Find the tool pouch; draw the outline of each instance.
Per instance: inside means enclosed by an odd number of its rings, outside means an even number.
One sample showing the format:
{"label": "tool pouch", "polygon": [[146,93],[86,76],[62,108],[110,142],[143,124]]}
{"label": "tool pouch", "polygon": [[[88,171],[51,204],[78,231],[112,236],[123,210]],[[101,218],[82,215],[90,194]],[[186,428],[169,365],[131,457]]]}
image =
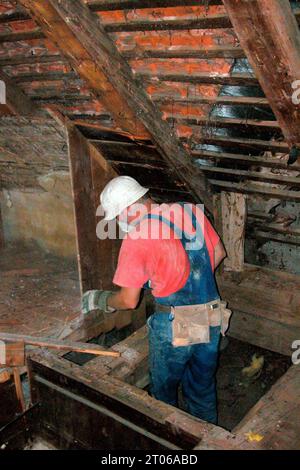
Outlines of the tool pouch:
{"label": "tool pouch", "polygon": [[227,307],[227,302],[217,300],[206,304],[172,307],[171,312],[174,318],[172,324],[172,328],[173,338],[172,343],[174,347],[183,346],[189,346],[195,344],[206,343],[210,343],[210,327],[221,326],[221,333],[224,337],[229,325],[229,320],[232,312]]}
{"label": "tool pouch", "polygon": [[188,306],[172,307],[171,311],[174,315],[174,319],[172,323],[173,335],[172,345],[176,347],[183,346],[188,346],[201,343],[208,343],[210,339],[208,312],[202,305],[194,305]]}

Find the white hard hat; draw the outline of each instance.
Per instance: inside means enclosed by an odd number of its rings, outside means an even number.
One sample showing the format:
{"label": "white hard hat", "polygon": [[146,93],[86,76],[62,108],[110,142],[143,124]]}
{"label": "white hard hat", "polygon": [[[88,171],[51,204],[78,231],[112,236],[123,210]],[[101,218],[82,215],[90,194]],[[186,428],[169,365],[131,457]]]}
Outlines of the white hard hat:
{"label": "white hard hat", "polygon": [[136,202],[150,190],[142,186],[133,178],[128,176],[120,176],[111,180],[105,187],[100,196],[101,204],[105,212],[104,220],[111,220],[120,215],[123,210]]}

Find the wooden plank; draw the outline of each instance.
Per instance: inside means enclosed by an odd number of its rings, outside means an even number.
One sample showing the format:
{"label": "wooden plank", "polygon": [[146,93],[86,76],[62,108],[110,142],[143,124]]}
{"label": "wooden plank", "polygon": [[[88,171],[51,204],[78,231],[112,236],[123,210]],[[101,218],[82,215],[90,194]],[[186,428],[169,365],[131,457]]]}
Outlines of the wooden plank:
{"label": "wooden plank", "polygon": [[5,73],[0,70],[0,82],[1,80],[5,83],[6,93],[6,106],[11,113],[19,115],[32,115],[36,114],[37,110],[37,106],[35,106],[20,88],[16,86],[12,79],[5,74]]}
{"label": "wooden plank", "polygon": [[235,154],[223,152],[205,151],[197,150],[193,150],[191,153],[196,159],[201,158],[199,159],[215,160],[219,162],[225,161],[230,161],[243,164],[258,165],[267,167],[276,168],[288,169],[291,171],[300,171],[300,165],[296,164],[290,165],[278,158],[274,157],[271,158],[260,156],[241,154]]}
{"label": "wooden plank", "polygon": [[[76,226],[76,232],[81,291],[83,292],[90,289],[112,288],[113,267],[112,265],[115,261],[115,256],[112,256],[118,246],[113,246],[114,241],[109,239],[103,240],[97,239],[96,229],[97,225],[96,216],[96,209],[100,202],[99,195],[102,190],[108,181],[117,175],[101,155],[98,149],[92,146],[74,125],[68,122],[67,127],[68,145],[71,174]],[[98,170],[93,161],[95,158],[98,162]]]}
{"label": "wooden plank", "polygon": [[[103,376],[98,380],[82,368],[52,355],[35,355],[30,357],[30,367],[35,388],[37,392],[35,398],[39,399],[38,395],[41,385],[45,379],[50,383],[60,385],[69,391],[71,387],[78,401],[83,397],[102,407],[104,421],[107,412],[111,412],[112,422],[107,424],[100,418],[100,422],[111,429],[114,425],[114,420],[123,417],[122,423],[127,425],[127,434],[133,429],[139,432],[153,434],[161,439],[166,440],[182,448],[192,448],[211,430],[217,428],[213,425],[202,421],[152,397],[145,391],[131,385],[111,376]],[[113,433],[105,434],[111,441],[104,440],[101,429],[97,428],[99,432],[97,438],[94,433],[93,443],[98,442],[110,449],[117,448],[133,448],[134,442],[120,442],[119,437]],[[55,406],[55,400],[53,401],[49,393],[46,401],[46,406]],[[42,418],[50,419],[53,424],[57,426],[53,421],[54,414],[50,413]],[[80,427],[74,428],[71,423],[70,432],[81,431]],[[90,431],[90,419],[84,425]],[[155,438],[154,447],[157,451],[158,442]],[[65,379],[63,386],[61,379],[62,374]],[[95,421],[99,423],[99,415]],[[43,392],[43,398],[47,396]],[[81,432],[81,440],[84,437]],[[76,432],[79,438],[80,433]]]}
{"label": "wooden plank", "polygon": [[222,0],[202,0],[87,0],[87,4],[92,11],[110,11],[117,10],[134,9],[157,8],[180,6],[187,6],[214,5],[222,5]]}
{"label": "wooden plank", "polygon": [[67,94],[56,92],[48,95],[40,94],[34,94],[30,93],[29,95],[31,100],[38,103],[42,106],[48,104],[62,105],[67,107],[70,106],[79,106],[83,104],[81,103],[86,103],[92,101],[92,97],[87,95]]}
{"label": "wooden plank", "polygon": [[248,73],[230,74],[201,73],[183,74],[176,73],[172,74],[160,73],[153,73],[148,71],[146,72],[140,72],[136,73],[136,76],[146,81],[157,80],[163,81],[176,82],[188,83],[207,84],[224,85],[237,86],[257,86],[258,82],[257,78]]}
{"label": "wooden plank", "polygon": [[75,213],[76,233],[78,263],[81,292],[91,289],[96,289],[99,281],[99,267],[95,260],[96,234],[96,219],[94,201],[94,195],[92,191],[92,181],[91,160],[87,143],[85,139],[75,126],[69,126],[67,129],[68,149],[72,186],[74,209]]}
{"label": "wooden plank", "polygon": [[20,340],[16,341],[10,342],[9,343],[5,343],[4,353],[3,355],[6,356],[2,358],[2,354],[0,356],[0,365],[9,367],[16,366],[24,366],[25,364],[25,350],[24,341]]}
{"label": "wooden plank", "polygon": [[266,242],[270,241],[274,241],[280,243],[288,244],[289,245],[300,246],[300,233],[298,236],[286,234],[282,235],[283,234],[273,233],[270,231],[266,231],[255,229],[254,229],[251,235],[251,236],[260,240],[264,240]]}
{"label": "wooden plank", "polygon": [[222,226],[222,238],[227,254],[227,256],[224,261],[224,269],[228,271],[243,271],[244,267],[244,255],[245,233],[245,227],[247,215],[246,202],[245,195],[237,193],[226,192],[222,191],[221,196]]}
{"label": "wooden plank", "polygon": [[74,72],[70,71],[72,72],[55,72],[33,73],[22,73],[15,75],[10,79],[16,83],[22,83],[38,81],[53,81],[66,80],[70,80],[78,78],[78,75]]}
{"label": "wooden plank", "polygon": [[204,47],[199,46],[196,50],[187,49],[169,50],[162,50],[148,49],[144,50],[138,49],[134,49],[127,51],[125,51],[121,54],[127,59],[133,59],[135,60],[142,59],[142,60],[150,58],[167,59],[202,59],[225,58],[245,58],[245,54],[243,50],[239,47],[235,46],[229,46],[217,45],[215,46]]}
{"label": "wooden plank", "polygon": [[300,144],[300,106],[292,102],[293,91],[292,84],[299,78],[300,62],[300,33],[289,0],[275,0],[271,2],[267,0],[242,0],[238,2],[234,0],[224,0],[224,4],[230,17],[235,31],[264,92],[290,146]]}
{"label": "wooden plank", "polygon": [[26,407],[23,389],[21,381],[20,373],[19,368],[15,367],[13,369],[13,373],[15,385],[16,393],[17,398],[20,404],[20,407],[23,413],[26,409]]}
{"label": "wooden plank", "polygon": [[239,273],[225,272],[219,277],[219,285],[222,296],[228,300],[230,304],[230,308],[276,322],[280,323],[293,329],[300,328],[299,306],[300,298],[300,276],[257,266],[245,264],[244,271]]}
{"label": "wooden plank", "polygon": [[214,186],[221,188],[228,191],[233,191],[243,193],[250,193],[259,194],[263,196],[294,201],[300,201],[300,191],[296,191],[279,189],[268,188],[267,186],[263,188],[259,186],[255,186],[248,182],[242,183],[235,183],[213,179],[209,179],[210,183]]}
{"label": "wooden plank", "polygon": [[0,368],[0,384],[4,383],[10,380],[12,371],[8,368]]}
{"label": "wooden plank", "polygon": [[263,181],[265,182],[281,184],[286,186],[290,186],[294,188],[300,188],[300,178],[296,177],[279,175],[279,174],[268,173],[256,171],[250,171],[237,169],[231,169],[213,166],[208,166],[204,165],[203,170],[204,172],[220,174],[226,176],[240,177],[244,179],[253,180]]}
{"label": "wooden plank", "polygon": [[84,371],[88,372],[94,379],[98,380],[103,375],[109,375],[136,386],[143,385],[141,388],[145,388],[149,383],[148,356],[149,352],[147,336],[147,327],[144,325],[127,338],[113,346],[112,350],[120,352],[122,357],[116,358],[95,358],[86,363],[83,367]]}
{"label": "wooden plank", "polygon": [[[74,68],[79,74],[84,75],[92,89],[99,89],[102,81],[102,90],[106,92],[101,96],[106,109],[111,112],[116,121],[120,124],[120,114],[124,115],[127,109],[131,109],[129,119],[122,120],[123,130],[132,131],[136,134],[137,122],[141,122],[162,155],[194,194],[197,199],[202,199],[208,210],[212,209],[209,186],[202,172],[194,167],[189,155],[175,133],[163,118],[161,113],[135,78],[131,69],[94,14],[90,12],[89,8],[79,0],[50,0],[46,5],[36,0],[21,0],[21,4],[28,7],[47,35],[56,42],[62,51],[69,57]],[[99,83],[99,74],[96,82],[91,79],[95,74],[95,70],[102,75]],[[113,92],[113,96],[109,96],[108,85]],[[126,122],[131,122],[131,126],[126,126]]]}
{"label": "wooden plank", "polygon": [[29,20],[32,18],[26,12],[19,9],[16,10],[12,12],[9,10],[6,12],[0,14],[0,24],[5,23],[9,23],[17,21],[22,21]]}
{"label": "wooden plank", "polygon": [[120,240],[104,239],[99,239],[97,235],[97,209],[100,203],[99,195],[110,180],[118,175],[104,158],[100,150],[86,139],[73,123],[58,112],[56,107],[49,107],[48,111],[56,121],[66,129],[68,141],[68,147],[74,205],[78,259],[81,292],[91,289],[113,289],[112,278],[117,265],[117,261],[120,245]]}
{"label": "wooden plank", "polygon": [[273,321],[268,318],[264,318],[260,315],[256,315],[248,312],[244,312],[236,309],[233,312],[228,333],[228,335],[238,340],[252,344],[261,348],[266,349],[290,357],[293,351],[292,351],[291,346],[295,340],[299,340],[300,328],[296,327],[291,328],[283,323]]}
{"label": "wooden plank", "polygon": [[35,29],[30,31],[22,31],[6,33],[0,33],[0,44],[6,42],[28,41],[45,38],[45,36],[39,27]]}
{"label": "wooden plank", "polygon": [[54,63],[66,63],[66,60],[60,54],[54,55],[49,54],[45,55],[32,55],[28,56],[17,54],[19,55],[7,56],[0,56],[0,67],[11,66],[22,65],[26,64],[27,65],[35,64]]}
{"label": "wooden plank", "polygon": [[199,137],[200,143],[219,146],[224,147],[240,148],[246,149],[251,153],[259,150],[264,151],[268,150],[276,152],[289,153],[289,149],[288,145],[284,142],[272,140],[268,141],[257,139],[237,138],[228,136],[224,137],[216,135],[210,134]]}
{"label": "wooden plank", "polygon": [[1,206],[0,207],[0,250],[2,250],[4,248],[5,244],[4,232],[3,221],[2,217]]}
{"label": "wooden plank", "polygon": [[236,106],[240,105],[243,106],[247,106],[270,107],[267,98],[257,97],[233,96],[199,96],[184,98],[179,98],[175,96],[169,95],[157,94],[153,94],[151,99],[155,102],[162,104],[179,104],[183,106],[187,106],[197,104],[221,105]]}
{"label": "wooden plank", "polygon": [[276,130],[281,129],[277,121],[268,121],[264,120],[231,118],[227,118],[215,117],[211,118],[206,116],[193,116],[191,110],[188,117],[183,117],[185,116],[179,114],[165,113],[167,121],[173,124],[178,124],[192,126],[204,126],[207,128],[228,128],[241,126],[244,127],[251,127],[258,128],[266,130]]}
{"label": "wooden plank", "polygon": [[182,30],[205,29],[232,28],[231,22],[228,15],[220,14],[216,14],[214,15],[209,15],[201,17],[199,15],[197,19],[183,19],[161,20],[132,21],[124,22],[114,22],[110,24],[105,23],[105,31],[109,33],[120,32],[145,31]]}
{"label": "wooden plank", "polygon": [[[113,289],[113,284],[112,279],[117,266],[119,252],[121,244],[121,240],[101,239],[96,239],[96,250],[97,262],[99,271],[98,288],[104,289]],[[93,145],[89,144],[89,149],[91,161],[91,168],[92,184],[94,200],[94,206],[96,210],[100,203],[100,194],[108,182],[115,177],[119,175],[110,164],[105,159],[100,151]],[[100,221],[99,214],[98,216],[98,221]]]}
{"label": "wooden plank", "polygon": [[83,353],[88,353],[98,355],[117,357],[121,355],[119,352],[105,350],[99,346],[94,344],[75,342],[70,341],[66,340],[59,340],[54,338],[38,337],[22,335],[7,333],[0,332],[0,341],[11,342],[22,342],[26,345],[30,345],[38,347],[43,347],[57,350],[62,351],[71,351]]}

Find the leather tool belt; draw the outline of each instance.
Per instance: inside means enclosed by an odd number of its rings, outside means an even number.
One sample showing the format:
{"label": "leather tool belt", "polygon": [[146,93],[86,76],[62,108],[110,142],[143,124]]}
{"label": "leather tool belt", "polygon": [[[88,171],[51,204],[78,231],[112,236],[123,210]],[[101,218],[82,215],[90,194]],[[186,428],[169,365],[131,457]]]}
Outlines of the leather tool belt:
{"label": "leather tool belt", "polygon": [[218,300],[203,304],[183,306],[177,306],[175,307],[162,305],[156,302],[155,307],[158,312],[171,313],[174,318],[172,322],[172,326],[173,338],[172,342],[173,346],[189,346],[195,344],[206,343],[210,343],[210,327],[221,326],[221,333],[224,337],[229,325],[229,320],[232,313],[227,307],[227,302]]}

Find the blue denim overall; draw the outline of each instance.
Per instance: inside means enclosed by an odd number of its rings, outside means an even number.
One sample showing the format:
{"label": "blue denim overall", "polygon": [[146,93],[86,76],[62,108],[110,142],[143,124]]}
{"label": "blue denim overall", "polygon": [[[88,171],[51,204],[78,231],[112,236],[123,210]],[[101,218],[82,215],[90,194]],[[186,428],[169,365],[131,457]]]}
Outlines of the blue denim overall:
{"label": "blue denim overall", "polygon": [[[215,376],[217,366],[220,335],[220,327],[210,327],[210,342],[188,346],[178,347],[172,347],[172,314],[159,312],[159,308],[156,308],[156,312],[148,319],[151,392],[155,398],[175,406],[177,405],[178,385],[182,383],[182,390],[186,408],[189,413],[208,422],[217,423],[216,387]],[[190,260],[190,275],[184,287],[175,293],[166,297],[155,297],[156,302],[163,305],[176,306],[202,304],[219,299],[219,296],[208,252],[202,230],[192,210],[191,205],[184,205],[185,211],[191,218],[193,226],[197,234],[197,239],[191,240],[177,227],[164,217],[152,214],[147,214],[146,218],[155,219],[168,224],[172,230],[181,235],[181,240]],[[196,242],[196,249],[187,249],[187,243]]]}

